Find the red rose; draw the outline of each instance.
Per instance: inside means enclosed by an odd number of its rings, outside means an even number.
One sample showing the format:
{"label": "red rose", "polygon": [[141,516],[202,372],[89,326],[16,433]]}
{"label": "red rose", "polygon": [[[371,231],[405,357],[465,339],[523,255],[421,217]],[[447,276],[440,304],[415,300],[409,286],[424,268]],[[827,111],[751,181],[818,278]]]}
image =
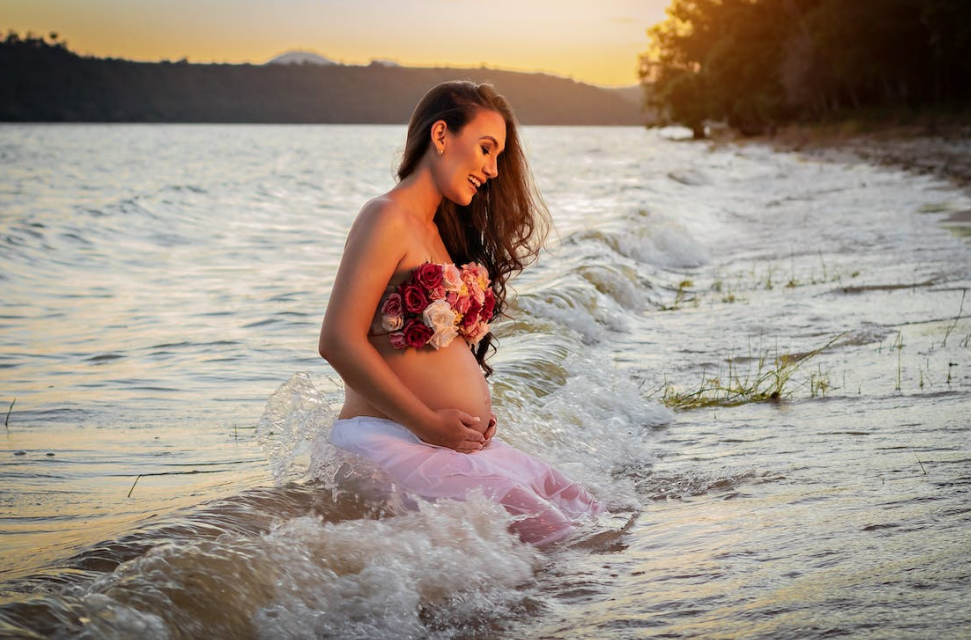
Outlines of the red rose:
{"label": "red rose", "polygon": [[485,292],[485,297],[480,314],[482,321],[487,322],[492,319],[495,307],[495,296],[492,289],[487,289]]}
{"label": "red rose", "polygon": [[403,303],[402,296],[398,293],[395,292],[390,294],[382,306],[381,311],[382,315],[399,316],[403,316]]}
{"label": "red rose", "polygon": [[412,277],[412,281],[426,290],[431,290],[437,288],[442,284],[443,276],[443,266],[430,263],[425,263],[413,271]]}
{"label": "red rose", "polygon": [[431,337],[434,335],[434,331],[419,320],[413,319],[408,321],[404,328],[404,340],[408,347],[420,348],[426,345]]}
{"label": "red rose", "polygon": [[462,321],[462,326],[467,328],[472,326],[478,322],[481,309],[481,305],[473,299],[470,304],[469,308]]}
{"label": "red rose", "polygon": [[410,313],[421,313],[428,304],[427,296],[420,286],[413,284],[403,284],[399,290],[401,294],[406,311]]}

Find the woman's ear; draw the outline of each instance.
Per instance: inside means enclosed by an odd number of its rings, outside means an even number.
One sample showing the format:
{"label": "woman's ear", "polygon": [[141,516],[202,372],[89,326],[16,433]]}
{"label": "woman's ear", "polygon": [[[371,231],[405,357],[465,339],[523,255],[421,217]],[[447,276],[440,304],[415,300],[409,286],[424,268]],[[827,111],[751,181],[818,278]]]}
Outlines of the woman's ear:
{"label": "woman's ear", "polygon": [[447,131],[447,123],[443,120],[437,120],[432,126],[430,131],[431,143],[437,154],[441,156],[444,152],[445,142],[445,135]]}

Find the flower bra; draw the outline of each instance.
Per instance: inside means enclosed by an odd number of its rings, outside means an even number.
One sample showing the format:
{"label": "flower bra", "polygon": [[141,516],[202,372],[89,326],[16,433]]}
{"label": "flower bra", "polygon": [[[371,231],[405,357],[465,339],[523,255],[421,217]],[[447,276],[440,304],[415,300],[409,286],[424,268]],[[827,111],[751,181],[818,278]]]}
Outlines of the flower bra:
{"label": "flower bra", "polygon": [[461,336],[473,347],[491,330],[489,324],[495,308],[495,297],[486,268],[478,263],[471,263],[458,267],[452,263],[439,264],[426,263],[414,269],[402,283],[389,286],[378,307],[369,336],[388,335],[391,346],[397,349],[420,348],[430,344],[435,350],[449,345],[455,337]]}

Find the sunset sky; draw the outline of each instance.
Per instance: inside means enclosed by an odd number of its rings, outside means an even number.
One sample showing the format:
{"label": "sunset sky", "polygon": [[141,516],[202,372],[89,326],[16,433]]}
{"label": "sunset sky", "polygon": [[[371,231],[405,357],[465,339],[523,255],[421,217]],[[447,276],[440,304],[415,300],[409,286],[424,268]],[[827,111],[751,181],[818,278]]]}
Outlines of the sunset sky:
{"label": "sunset sky", "polygon": [[310,50],[344,64],[366,64],[373,59],[393,60],[408,66],[484,66],[513,70],[542,71],[602,86],[622,86],[636,83],[637,55],[647,48],[646,28],[663,19],[668,0],[149,0],[0,0],[0,29],[45,34],[55,31],[76,53],[151,61],[187,57],[190,62],[261,63],[290,49]]}

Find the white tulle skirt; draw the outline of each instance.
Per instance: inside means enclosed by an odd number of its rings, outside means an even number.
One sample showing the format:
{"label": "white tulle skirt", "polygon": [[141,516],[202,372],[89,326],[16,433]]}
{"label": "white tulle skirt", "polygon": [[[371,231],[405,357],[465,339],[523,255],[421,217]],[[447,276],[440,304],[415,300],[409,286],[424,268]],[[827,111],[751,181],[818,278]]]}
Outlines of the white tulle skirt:
{"label": "white tulle skirt", "polygon": [[602,513],[604,509],[583,487],[544,462],[496,439],[478,453],[466,454],[422,442],[404,426],[387,419],[361,416],[337,421],[332,426],[330,440],[335,446],[365,458],[382,469],[401,490],[428,499],[463,499],[470,491],[477,490],[501,504],[515,517],[512,527],[524,541],[539,545],[548,544],[567,537],[580,517]]}

